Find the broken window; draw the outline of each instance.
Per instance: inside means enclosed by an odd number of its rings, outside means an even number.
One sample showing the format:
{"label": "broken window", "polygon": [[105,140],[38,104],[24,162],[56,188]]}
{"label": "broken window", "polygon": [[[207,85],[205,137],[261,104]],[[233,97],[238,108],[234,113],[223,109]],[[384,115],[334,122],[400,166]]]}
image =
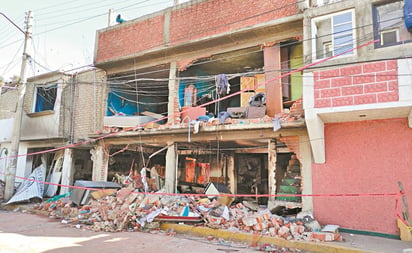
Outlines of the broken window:
{"label": "broken window", "polygon": [[49,85],[40,85],[35,87],[35,95],[34,108],[34,112],[40,112],[50,110],[54,110],[54,106],[56,101],[57,93],[57,84],[51,84]]}
{"label": "broken window", "polygon": [[375,47],[379,47],[395,45],[407,41],[411,41],[412,37],[411,33],[408,32],[404,24],[403,18],[403,1],[396,1],[392,2],[373,6],[373,15],[374,31],[375,39],[379,39],[379,41],[375,43]]}
{"label": "broken window", "polygon": [[[142,77],[133,73],[128,73],[110,76],[108,79],[109,89],[107,100],[107,108],[105,120],[105,126],[129,126],[141,124],[163,118],[167,115],[168,95],[169,97],[168,84],[168,79],[161,76],[155,76],[151,78]],[[160,124],[164,123],[164,120],[155,122]],[[116,117],[118,116],[129,116],[127,117]]]}
{"label": "broken window", "polygon": [[[354,47],[354,19],[353,10],[351,10],[330,15],[319,17],[312,20],[312,36],[313,40],[312,45],[312,51],[314,59],[320,59],[340,54]],[[355,51],[351,51],[344,54],[345,55],[353,55]]]}

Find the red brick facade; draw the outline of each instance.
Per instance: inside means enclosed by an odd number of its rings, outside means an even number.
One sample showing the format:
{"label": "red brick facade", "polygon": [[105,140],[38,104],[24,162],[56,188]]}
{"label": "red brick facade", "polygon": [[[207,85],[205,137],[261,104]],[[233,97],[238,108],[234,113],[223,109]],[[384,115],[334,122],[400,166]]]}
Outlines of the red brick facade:
{"label": "red brick facade", "polygon": [[266,22],[276,19],[297,14],[296,0],[261,0],[258,5],[255,0],[212,0],[203,2],[173,12],[171,16],[170,36],[171,44],[181,43],[192,40],[224,33]]}
{"label": "red brick facade", "polygon": [[327,70],[314,72],[314,86],[315,108],[330,107],[378,103],[399,101],[397,61],[394,60],[364,63]]}
{"label": "red brick facade", "polygon": [[96,62],[100,62],[119,57],[129,55],[134,53],[151,49],[162,46],[163,44],[163,38],[164,16],[158,16],[137,23],[133,23],[129,25],[120,26],[116,29],[112,29],[99,33],[97,40]]}
{"label": "red brick facade", "polygon": [[[109,60],[113,60],[120,57],[129,56],[135,53],[177,44],[186,42],[210,36],[217,35],[263,23],[280,18],[294,15],[298,13],[297,0],[261,0],[258,5],[255,0],[208,0],[184,8],[173,10],[170,16],[170,27],[168,32],[164,30],[165,24],[165,13],[162,13],[157,16],[152,16],[147,19],[123,24],[98,33],[97,42],[97,48],[95,61],[98,63]],[[169,41],[165,41],[166,34],[169,34]]]}

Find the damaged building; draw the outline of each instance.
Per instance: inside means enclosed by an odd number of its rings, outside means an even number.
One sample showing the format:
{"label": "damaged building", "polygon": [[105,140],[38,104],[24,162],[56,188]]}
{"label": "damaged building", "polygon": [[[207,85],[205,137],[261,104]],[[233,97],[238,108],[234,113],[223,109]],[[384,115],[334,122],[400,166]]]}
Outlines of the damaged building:
{"label": "damaged building", "polygon": [[[89,136],[98,140],[94,149],[93,180],[103,181],[127,174],[131,171],[140,172],[143,167],[154,171],[153,182],[148,185],[154,190],[161,188],[170,193],[200,191],[209,183],[222,184],[232,193],[243,194],[310,193],[310,174],[306,175],[309,181],[305,181],[304,174],[310,172],[311,156],[302,107],[302,74],[284,75],[291,70],[303,66],[303,52],[301,40],[303,31],[299,4],[295,1],[274,2],[268,1],[266,6],[254,6],[251,1],[242,1],[243,8],[232,1],[192,1],[98,31],[95,54],[95,66],[106,71],[108,93],[104,102],[107,107],[103,132]],[[269,199],[269,205],[280,203],[285,206],[302,208],[302,198],[292,196]],[[238,9],[240,14],[229,18],[224,10]],[[304,201],[307,209],[311,210],[311,200],[307,197]],[[261,198],[262,204],[268,204],[268,198]],[[215,9],[218,3],[223,8]]]}
{"label": "damaged building", "polygon": [[[30,154],[18,158],[17,176],[28,177],[37,166],[45,164],[47,181],[72,186],[76,180],[127,182],[142,192],[187,193],[233,193],[273,209],[277,207],[307,211],[314,214],[323,224],[338,224],[345,228],[377,232],[391,235],[398,234],[393,211],[394,199],[373,197],[362,198],[334,196],[342,194],[397,192],[397,181],[405,180],[405,187],[410,189],[410,160],[406,154],[411,153],[411,91],[410,30],[405,29],[400,10],[405,1],[301,1],[291,0],[275,1],[263,0],[258,6],[253,0],[194,0],[96,31],[94,69],[76,73],[55,72],[32,78],[28,80],[19,154]],[[13,90],[3,90],[1,97],[0,125],[7,126],[13,125],[15,106],[11,102],[18,93]],[[0,134],[0,177],[5,172],[12,131],[6,127]],[[68,192],[68,188],[56,187],[50,190],[50,195]],[[391,17],[389,21],[382,18],[387,14]]]}
{"label": "damaged building", "polygon": [[[90,147],[81,144],[89,139],[88,135],[101,129],[103,117],[103,108],[98,101],[105,89],[104,82],[105,76],[103,70],[91,69],[75,73],[52,72],[29,78],[26,85],[20,142],[16,173],[16,184],[22,183],[22,178],[28,178],[32,171],[39,166],[43,165],[46,170],[47,181],[55,184],[72,185],[76,179],[91,180],[93,163],[90,158]],[[16,109],[17,89],[3,89],[0,98],[1,115],[0,124],[2,129],[0,146],[1,150],[0,180],[4,181],[10,153],[13,128],[9,127],[15,120],[14,113]],[[64,187],[50,186],[45,195],[50,196],[65,193],[71,189]]]}
{"label": "damaged building", "polygon": [[[77,180],[122,182],[125,177],[140,178],[147,175],[147,185],[142,185],[140,180],[135,180],[137,189],[153,191],[163,189],[168,193],[201,191],[212,183],[233,193],[250,195],[311,193],[311,155],[302,106],[302,79],[300,71],[291,75],[286,73],[303,66],[302,23],[301,5],[293,0],[275,3],[267,0],[267,5],[255,6],[252,1],[244,1],[241,6],[233,1],[192,1],[97,31],[94,65],[96,69],[71,73],[54,72],[30,78],[27,84],[22,133],[19,154],[29,154],[18,158],[17,176],[27,178],[36,167],[43,164],[46,169],[46,182],[71,186]],[[262,204],[289,206],[311,210],[311,197],[280,196],[276,198],[252,198]],[[0,168],[5,174],[12,132],[2,132],[3,163]],[[13,120],[13,109],[2,115],[2,124],[9,125]],[[49,196],[69,191],[68,187],[50,187]],[[239,15],[228,18],[226,9],[239,9]],[[11,90],[1,97],[12,98],[11,93],[16,96],[18,92]],[[12,106],[3,98],[4,108]],[[222,6],[218,11],[211,7]],[[148,172],[140,174],[143,167]]]}

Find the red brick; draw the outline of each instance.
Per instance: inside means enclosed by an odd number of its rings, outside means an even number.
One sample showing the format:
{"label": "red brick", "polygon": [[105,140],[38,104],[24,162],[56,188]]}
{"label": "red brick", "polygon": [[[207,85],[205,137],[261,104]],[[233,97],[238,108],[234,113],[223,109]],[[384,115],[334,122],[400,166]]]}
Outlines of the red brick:
{"label": "red brick", "polygon": [[331,79],[331,87],[334,87],[347,86],[352,84],[352,78],[350,77],[338,77],[340,78],[335,78]]}
{"label": "red brick", "polygon": [[349,76],[358,74],[362,73],[362,66],[360,65],[356,65],[352,66],[346,67],[341,68],[340,73],[343,76]]}
{"label": "red brick", "polygon": [[315,89],[319,89],[330,88],[330,80],[328,79],[324,80],[321,80],[315,81],[314,87]]}
{"label": "red brick", "polygon": [[381,83],[366,84],[364,87],[365,93],[371,93],[384,92],[388,90],[387,83],[388,82],[379,82]]}
{"label": "red brick", "polygon": [[337,67],[337,69],[332,69],[319,72],[319,79],[326,79],[335,77],[339,77],[340,75],[340,71]]}
{"label": "red brick", "polygon": [[321,90],[321,98],[335,97],[340,96],[340,88],[332,88],[330,89],[325,89]]}
{"label": "red brick", "polygon": [[[197,4],[191,5],[178,11],[173,11],[171,15],[170,40],[173,45],[179,42],[184,42],[190,39],[197,39],[202,37],[206,37],[233,30],[255,25],[258,23],[264,23],[269,21],[296,14],[298,10],[295,4],[296,0],[273,1],[265,0],[259,5],[254,4],[254,0],[246,0],[242,1],[230,0],[223,1],[213,0],[208,1],[202,1]],[[279,11],[266,12],[271,9],[275,9]],[[231,9],[231,12],[226,11]],[[186,35],[191,35],[190,38]]]}
{"label": "red brick", "polygon": [[353,105],[354,104],[354,100],[353,96],[348,96],[346,97],[342,97],[332,98],[332,106],[334,107],[338,106],[342,106]]}
{"label": "red brick", "polygon": [[314,96],[315,100],[316,98],[320,98],[320,90],[314,90]]}
{"label": "red brick", "polygon": [[365,75],[354,76],[353,79],[353,84],[360,84],[371,83],[375,82],[375,75],[373,74],[367,74]]}
{"label": "red brick", "polygon": [[319,72],[313,72],[314,79],[315,81],[319,80]]}
{"label": "red brick", "polygon": [[356,105],[361,104],[365,104],[376,103],[377,101],[376,95],[374,94],[367,94],[369,95],[365,95],[355,96],[354,99],[354,104]]}
{"label": "red brick", "polygon": [[331,99],[327,98],[328,99],[317,99],[316,98],[315,103],[314,107],[317,108],[331,107]]}
{"label": "red brick", "polygon": [[397,80],[398,78],[398,74],[397,70],[388,70],[390,71],[381,72],[376,74],[376,81],[379,82],[393,80]]}
{"label": "red brick", "polygon": [[378,101],[379,103],[386,102],[390,102],[399,101],[399,97],[398,92],[386,92],[384,93],[380,93],[376,96],[378,96]]}
{"label": "red brick", "polygon": [[388,90],[391,91],[398,91],[399,87],[397,79],[396,81],[392,81],[388,82]]}
{"label": "red brick", "polygon": [[[172,10],[170,15],[169,44],[174,45],[206,37],[217,35],[231,31],[240,29],[262,23],[297,14],[298,10],[296,0],[284,0],[280,1],[264,0],[260,1],[260,4],[255,4],[255,0],[227,0],[223,1],[215,0],[199,1],[195,4]],[[142,18],[135,21],[130,21],[122,25],[116,25],[98,33],[97,44],[96,62],[100,62],[110,60],[155,48],[159,48],[164,46],[164,31],[165,13],[159,12],[146,18]],[[117,44],[120,38],[125,40],[121,43]],[[273,11],[268,12],[268,10],[277,10]]]}
{"label": "red brick", "polygon": [[343,87],[342,88],[342,96],[353,95],[363,94],[364,93],[363,90],[363,85],[355,85],[357,86]]}
{"label": "red brick", "polygon": [[377,62],[367,63],[363,64],[363,73],[367,74],[368,73],[372,73],[376,72],[385,71],[386,69],[386,62],[384,61],[379,61],[381,62]]}
{"label": "red brick", "polygon": [[387,61],[386,62],[386,70],[397,70],[397,60],[389,60]]}

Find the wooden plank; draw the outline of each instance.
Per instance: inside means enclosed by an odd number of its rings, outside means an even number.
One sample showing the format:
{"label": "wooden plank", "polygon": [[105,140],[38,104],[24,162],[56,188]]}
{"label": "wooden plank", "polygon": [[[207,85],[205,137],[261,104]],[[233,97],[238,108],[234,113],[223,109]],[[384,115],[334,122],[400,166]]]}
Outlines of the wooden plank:
{"label": "wooden plank", "polygon": [[266,91],[265,79],[265,75],[263,74],[258,74],[256,75],[255,76],[256,80],[255,83],[255,87],[254,89],[256,93],[262,92],[265,93]]}
{"label": "wooden plank", "polygon": [[240,81],[241,90],[245,90],[245,89],[249,91],[254,91],[255,87],[255,77],[242,77],[241,76]]}
{"label": "wooden plank", "polygon": [[249,105],[249,101],[251,97],[255,95],[255,93],[253,92],[244,92],[240,94],[241,98],[241,107],[245,107]]}
{"label": "wooden plank", "polygon": [[164,117],[163,115],[155,113],[148,111],[143,111],[145,112],[141,112],[141,114],[147,116],[152,117],[156,119],[160,119]]}
{"label": "wooden plank", "polygon": [[[403,216],[403,219],[408,223],[409,227],[411,224],[409,220],[409,210],[407,200],[405,195],[402,195],[403,206],[404,208],[404,212],[402,212]],[[398,185],[400,189],[401,192],[404,192],[404,190],[402,182],[398,181]]]}

